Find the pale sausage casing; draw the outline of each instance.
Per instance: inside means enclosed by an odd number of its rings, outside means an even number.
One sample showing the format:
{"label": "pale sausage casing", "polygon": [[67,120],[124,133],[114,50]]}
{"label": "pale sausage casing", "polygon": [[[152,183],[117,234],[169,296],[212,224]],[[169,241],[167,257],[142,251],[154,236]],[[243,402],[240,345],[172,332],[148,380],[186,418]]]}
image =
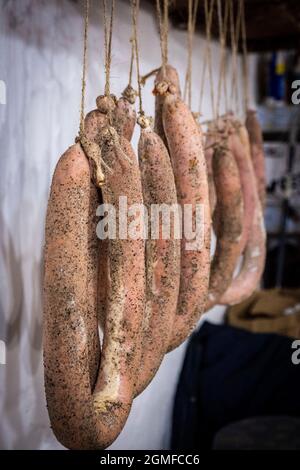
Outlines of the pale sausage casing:
{"label": "pale sausage casing", "polygon": [[[144,203],[148,213],[148,236],[146,240],[146,292],[145,315],[143,327],[142,357],[138,385],[136,394],[141,392],[149,383],[155,374],[168,347],[176,311],[178,297],[180,276],[180,238],[176,239],[173,214],[178,221],[178,211],[176,190],[173,172],[168,152],[161,138],[149,126],[141,130],[141,134],[139,142],[139,160],[143,190]],[[170,211],[170,219],[166,214],[163,224],[161,217],[155,228],[158,212],[152,212],[156,216],[151,222],[151,213],[155,208]],[[170,220],[170,232],[167,228]],[[165,235],[162,230],[166,230]]]}
{"label": "pale sausage casing", "polygon": [[[119,210],[121,202],[120,197],[126,197],[128,208],[136,203],[137,215],[135,210],[123,227],[128,229],[128,236],[121,237],[118,231],[116,238],[109,239],[108,248],[109,269],[108,286],[102,355],[100,370],[94,392],[94,404],[98,418],[103,424],[103,439],[107,447],[123,428],[130,410],[135,388],[140,361],[141,347],[141,331],[144,312],[145,282],[145,266],[143,228],[134,232],[136,239],[130,238],[130,224],[134,224],[134,220],[142,222],[142,218],[137,219],[143,204],[140,174],[136,157],[130,144],[125,138],[121,137],[116,145],[102,145],[102,158],[112,171],[106,173],[106,182],[102,189],[104,203],[110,204],[115,208],[116,218],[116,228],[120,226]],[[141,223],[137,222],[138,229]]]}
{"label": "pale sausage casing", "polygon": [[[169,88],[171,88],[173,94],[175,94],[179,97],[181,97],[181,93],[180,86],[179,77],[176,69],[169,64],[166,64],[165,71],[162,66],[156,74],[154,90],[155,98],[155,116],[154,129],[156,133],[160,136],[164,143],[167,149],[168,147],[168,143],[164,131],[162,114],[163,112],[163,104],[167,93]],[[163,86],[165,89],[164,91],[156,89]]]}
{"label": "pale sausage casing", "polygon": [[230,131],[229,146],[236,160],[239,171],[243,196],[244,211],[243,222],[243,231],[241,239],[241,252],[243,251],[247,243],[252,224],[255,207],[255,199],[256,185],[251,158],[249,141],[246,129],[239,121],[229,118],[229,123],[232,126]]}
{"label": "pale sausage casing", "polygon": [[234,278],[230,286],[221,298],[220,303],[226,305],[234,305],[243,301],[252,295],[258,286],[264,269],[266,253],[266,236],[262,208],[262,207],[257,194],[255,204],[255,208],[253,220],[249,238],[246,247],[244,254],[242,266],[240,271],[236,278]]}
{"label": "pale sausage casing", "polygon": [[98,337],[95,286],[97,277],[98,251],[96,234],[95,215],[97,203],[97,192],[91,181],[89,163],[79,144],[69,148],[59,160],[53,178],[47,213],[46,230],[44,287],[44,350],[45,386],[48,410],[53,431],[59,441],[65,446],[72,449],[89,449],[101,447],[101,437],[97,427],[92,398],[92,392],[99,365],[100,345]]}
{"label": "pale sausage casing", "polygon": [[216,214],[218,221],[216,224],[216,247],[211,266],[210,279],[207,309],[212,308],[219,300],[221,296],[227,289],[231,283],[234,271],[241,252],[241,240],[243,217],[243,203],[240,179],[238,168],[235,160],[228,146],[228,140],[226,137],[214,149],[212,165],[217,198]]}
{"label": "pale sausage casing", "polygon": [[190,219],[184,217],[183,232],[181,244],[181,269],[180,288],[177,311],[173,329],[173,336],[169,349],[173,349],[182,343],[187,337],[195,326],[206,305],[209,281],[210,263],[210,250],[211,220],[209,204],[209,196],[206,165],[202,143],[203,138],[196,122],[191,112],[183,101],[175,95],[168,94],[164,100],[163,111],[163,119],[164,131],[167,138],[176,184],[178,201],[183,211],[191,209],[193,216],[192,221],[196,221],[196,208],[200,209],[201,221],[198,227],[202,230],[199,238],[191,243],[186,233]]}
{"label": "pale sausage casing", "polygon": [[132,138],[137,118],[136,112],[134,104],[135,102],[136,94],[133,89],[129,84],[124,91],[121,98],[118,99],[113,115],[113,126],[117,131],[119,135],[124,137],[130,142]]}
{"label": "pale sausage casing", "polygon": [[256,112],[252,110],[248,110],[246,117],[246,127],[248,131],[250,143],[251,151],[251,156],[258,187],[258,191],[260,200],[263,208],[265,207],[266,191],[265,159],[264,154],[263,137],[261,127],[257,118]]}

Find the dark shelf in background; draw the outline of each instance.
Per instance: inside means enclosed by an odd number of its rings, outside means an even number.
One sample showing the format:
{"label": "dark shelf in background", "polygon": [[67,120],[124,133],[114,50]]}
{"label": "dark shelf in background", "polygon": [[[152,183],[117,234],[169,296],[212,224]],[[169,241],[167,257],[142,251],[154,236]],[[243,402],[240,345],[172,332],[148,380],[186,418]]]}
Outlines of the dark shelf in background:
{"label": "dark shelf in background", "polygon": [[[289,132],[287,131],[264,131],[263,134],[264,142],[269,142],[288,143],[289,141]],[[299,131],[297,138],[297,142],[300,142],[300,133]]]}
{"label": "dark shelf in background", "polygon": [[[268,239],[276,239],[280,237],[281,235],[281,233],[279,232],[267,232],[267,235]],[[300,232],[288,232],[285,234],[286,238],[300,238]]]}
{"label": "dark shelf in background", "polygon": [[[299,0],[245,0],[246,25],[248,49],[253,52],[272,51],[282,49],[297,49],[300,45],[300,4]],[[187,0],[174,0],[170,5],[170,16],[171,20],[175,26],[181,29],[187,29],[187,24],[188,4]],[[199,4],[197,19],[197,28],[205,33],[205,26],[204,3],[202,0]],[[215,8],[212,25],[212,35],[217,38],[219,34],[217,8],[217,2],[215,2]],[[238,0],[234,0],[234,5],[235,11],[237,10]],[[241,40],[239,46],[240,52],[242,49]],[[229,34],[228,36],[228,45],[230,45]],[[152,4],[156,4],[154,0],[151,0]],[[225,3],[222,1],[223,9]]]}

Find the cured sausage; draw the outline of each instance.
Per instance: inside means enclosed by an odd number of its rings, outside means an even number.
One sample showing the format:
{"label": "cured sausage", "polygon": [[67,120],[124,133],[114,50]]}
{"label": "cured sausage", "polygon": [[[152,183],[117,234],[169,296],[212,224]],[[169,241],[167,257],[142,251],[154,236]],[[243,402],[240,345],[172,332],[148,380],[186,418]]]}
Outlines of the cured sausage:
{"label": "cured sausage", "polygon": [[183,101],[174,94],[168,93],[165,97],[163,107],[163,125],[169,148],[175,179],[178,201],[183,211],[191,207],[192,218],[195,223],[197,209],[203,209],[201,224],[201,239],[190,244],[186,233],[188,226],[188,217],[183,218],[183,234],[181,242],[181,268],[180,287],[177,311],[173,328],[173,333],[169,348],[171,350],[180,345],[187,337],[195,326],[206,305],[209,281],[210,261],[210,243],[211,221],[209,203],[209,197],[206,166],[202,143],[203,138],[196,122],[191,112]]}
{"label": "cured sausage", "polygon": [[[144,311],[145,281],[145,265],[143,227],[143,221],[141,217],[137,222],[135,216],[131,215],[127,224],[128,236],[121,236],[119,232],[115,238],[110,238],[108,243],[109,277],[101,364],[94,392],[94,405],[101,427],[104,447],[108,446],[116,437],[122,429],[128,416],[133,398],[135,389],[141,352],[141,333]],[[136,157],[130,143],[123,137],[118,138],[116,131],[108,126],[103,134],[101,148],[102,158],[111,170],[106,175],[106,183],[102,188],[103,200],[106,204],[110,204],[115,208],[116,218],[116,227],[120,227],[120,197],[127,197],[128,208],[137,203],[141,212],[143,201],[140,173]],[[137,223],[139,229],[136,238],[130,237],[129,229],[132,223]]]}
{"label": "cured sausage", "polygon": [[216,205],[217,200],[216,197],[216,192],[213,174],[213,168],[212,164],[215,142],[216,144],[217,130],[215,123],[211,121],[208,125],[206,136],[204,144],[206,165],[207,169],[207,173],[209,192],[209,200],[211,215],[212,218],[213,216]]}
{"label": "cured sausage", "polygon": [[[84,131],[86,138],[90,141],[100,145],[101,136],[103,131],[109,122],[109,112],[115,113],[116,99],[112,94],[110,99],[103,95],[101,95],[96,99],[97,108],[91,111],[86,115],[84,123]],[[97,293],[98,301],[98,317],[100,325],[103,331],[105,321],[106,305],[106,298],[108,286],[108,240],[106,239],[102,240],[98,239],[98,247],[99,251],[98,260],[98,289]],[[103,203],[102,193],[99,190],[99,204]]]}
{"label": "cured sausage", "polygon": [[265,207],[266,193],[266,185],[265,164],[264,151],[262,131],[257,117],[256,111],[248,110],[246,117],[246,127],[248,131],[250,143],[251,151],[251,156],[257,183],[258,187],[258,192],[261,203],[263,208]]}
{"label": "cured sausage", "polygon": [[44,333],[43,338],[45,386],[48,410],[53,432],[62,445],[72,449],[82,448],[87,449],[99,447],[101,441],[96,424],[92,398],[92,393],[98,369],[100,356],[100,345],[98,337],[95,286],[98,263],[97,256],[98,252],[94,209],[97,204],[97,192],[91,181],[89,163],[79,144],[75,144],[66,151],[57,164],[53,178],[46,219],[46,232],[44,282]]}
{"label": "cured sausage", "polygon": [[94,109],[87,114],[85,118],[84,125],[84,131],[86,138],[90,140],[91,141],[98,142],[100,137],[101,129],[103,129],[108,123],[108,119],[107,114],[102,113],[99,109]]}
{"label": "cured sausage", "polygon": [[128,85],[122,94],[122,96],[117,102],[113,117],[113,127],[118,131],[119,135],[125,137],[129,142],[131,141],[135,126],[137,117],[136,115],[136,111],[134,106],[136,98],[136,93],[132,87]]}
{"label": "cured sausage", "polygon": [[[111,113],[113,124],[118,133],[123,136],[128,140],[131,140],[136,120],[136,113],[133,105],[135,101],[135,93],[132,87],[129,86],[124,90],[122,98],[116,100],[115,96],[111,95],[110,99],[103,95],[99,96],[96,101],[97,105],[97,109],[88,113],[85,119],[85,133],[88,138],[100,145],[101,137],[104,128],[108,125],[109,119],[109,111]],[[98,288],[98,315],[101,328],[104,330],[106,310],[109,269],[108,262],[108,239],[99,240],[99,266],[98,273],[99,277]],[[100,203],[103,203],[102,193],[100,192]]]}
{"label": "cured sausage", "polygon": [[244,209],[246,212],[246,204],[248,204],[248,217],[251,218],[250,229],[246,239],[246,246],[243,255],[242,265],[239,273],[233,280],[227,291],[221,296],[220,304],[232,305],[241,302],[250,296],[254,292],[258,285],[262,275],[265,263],[266,249],[265,243],[266,237],[262,208],[259,198],[254,171],[250,155],[250,147],[248,134],[246,128],[237,122],[234,135],[236,145],[239,141],[239,146],[232,148],[236,148],[236,154],[241,161],[242,153],[241,148],[244,147],[244,165],[246,161],[245,170],[241,172],[242,167],[240,167],[240,172],[242,187],[247,178],[247,189],[244,188],[243,194],[244,198]]}
{"label": "cured sausage", "polygon": [[[100,354],[94,289],[95,271],[98,263],[95,227],[91,230],[91,201],[98,203],[91,181],[91,174],[88,161],[80,145],[76,144],[61,157],[54,174],[48,208],[46,226],[44,295],[44,354],[46,395],[51,425],[58,440],[65,446],[72,449],[88,449],[105,448],[114,441],[122,429],[129,413],[135,387],[137,366],[140,360],[140,334],[144,308],[144,242],[142,238],[122,240],[118,238],[109,241],[110,279],[108,287],[107,309],[100,369],[95,383]],[[127,195],[129,204],[142,202],[142,193],[138,165],[129,143],[124,139],[117,140],[115,134],[107,126],[102,133],[102,154],[114,175],[107,173],[104,197],[118,208],[119,195]],[[88,281],[92,275],[93,282]]]}
{"label": "cured sausage", "polygon": [[[146,240],[146,289],[145,316],[143,326],[142,357],[136,394],[140,393],[149,384],[156,372],[168,347],[176,310],[178,297],[180,276],[180,239],[176,239],[176,234],[174,230],[174,222],[170,213],[170,219],[166,213],[165,224],[150,216],[154,208],[175,211],[175,216],[178,221],[177,204],[177,196],[173,172],[168,152],[161,138],[151,129],[150,125],[145,124],[146,128],[141,128],[138,151],[143,191],[144,204],[148,212],[148,236]],[[167,225],[170,221],[169,232]],[[153,227],[156,221],[157,226]]]}
{"label": "cured sausage", "polygon": [[215,146],[212,160],[213,174],[217,198],[217,204],[216,209],[218,221],[216,224],[216,247],[211,266],[209,289],[208,300],[206,308],[208,310],[218,303],[219,298],[227,289],[231,283],[236,264],[241,252],[241,240],[243,217],[243,203],[240,179],[238,168],[235,160],[228,146],[228,136],[225,132],[222,137],[220,133],[221,141]]}
{"label": "cured sausage", "polygon": [[244,211],[243,222],[243,232],[241,238],[241,252],[243,252],[247,242],[252,224],[255,207],[255,199],[256,185],[251,158],[249,139],[245,127],[237,120],[230,116],[224,118],[231,127],[229,142],[229,146],[236,160],[239,171],[243,196]]}
{"label": "cured sausage", "polygon": [[154,131],[158,134],[165,144],[166,148],[168,148],[168,143],[165,135],[162,116],[163,110],[163,104],[168,90],[175,94],[179,97],[181,97],[180,83],[178,74],[175,68],[168,64],[167,64],[165,68],[165,76],[163,67],[160,68],[156,75],[154,87],[155,101],[155,114]]}
{"label": "cured sausage", "polygon": [[227,305],[234,305],[243,301],[252,295],[258,286],[264,269],[266,253],[266,248],[265,244],[266,236],[261,204],[257,194],[255,200],[255,210],[250,234],[244,254],[242,266],[239,274],[233,280],[229,288],[221,298],[220,303]]}

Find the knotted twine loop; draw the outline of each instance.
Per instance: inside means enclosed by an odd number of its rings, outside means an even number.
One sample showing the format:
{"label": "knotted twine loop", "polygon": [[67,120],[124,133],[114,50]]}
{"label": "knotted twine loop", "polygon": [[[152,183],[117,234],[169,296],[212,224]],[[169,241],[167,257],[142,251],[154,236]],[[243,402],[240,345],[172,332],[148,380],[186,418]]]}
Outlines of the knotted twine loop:
{"label": "knotted twine loop", "polygon": [[80,115],[79,135],[75,139],[75,143],[80,143],[81,146],[90,163],[92,171],[92,179],[97,187],[100,187],[104,182],[104,175],[101,166],[102,161],[100,147],[95,143],[87,138],[84,131],[85,105],[86,78],[87,62],[88,31],[89,25],[89,15],[90,5],[89,0],[85,0],[84,24],[83,43],[83,55],[82,78],[81,94]]}
{"label": "knotted twine loop", "polygon": [[[117,132],[112,125],[112,114],[116,106],[117,102],[116,96],[110,93],[110,76],[111,66],[112,44],[112,38],[113,24],[115,9],[115,0],[112,0],[111,6],[110,19],[108,19],[107,10],[107,4],[106,0],[103,0],[104,28],[105,60],[105,94],[98,97],[97,100],[97,106],[99,110],[108,116],[108,124],[101,130],[99,138],[99,144],[98,146],[101,156],[103,151],[107,150],[109,148],[114,148],[117,154],[131,164],[130,158],[126,155],[121,146],[119,136]],[[131,97],[133,96],[130,84],[123,92],[126,96]],[[112,173],[112,170],[105,164],[105,168]],[[104,162],[103,158],[101,157],[101,162]]]}
{"label": "knotted twine loop", "polygon": [[154,87],[153,93],[156,97],[156,95],[164,96],[168,94],[176,94],[176,89],[175,85],[168,81],[164,80],[162,80],[162,81],[156,84],[155,85],[155,89]]}
{"label": "knotted twine loop", "polygon": [[137,93],[134,89],[132,85],[133,72],[134,58],[135,45],[134,44],[134,38],[132,37],[130,38],[131,48],[131,54],[129,72],[129,78],[127,87],[126,87],[122,93],[122,97],[127,100],[131,105],[135,104]]}
{"label": "knotted twine loop", "polygon": [[211,149],[216,150],[221,152],[220,154],[229,150],[228,143],[229,136],[230,132],[230,123],[224,118],[219,118],[216,120],[210,121],[207,123],[208,127],[207,132],[206,130],[205,136],[213,139],[213,143],[205,147],[205,151]]}
{"label": "knotted twine loop", "polygon": [[107,114],[109,122],[111,125],[112,118],[112,114],[117,104],[117,100],[116,96],[110,93],[110,76],[111,66],[112,44],[112,36],[113,26],[115,7],[115,0],[112,0],[111,5],[110,18],[108,18],[107,7],[107,0],[102,0],[104,23],[104,54],[105,80],[104,95],[97,96],[96,103],[97,107],[102,114]]}
{"label": "knotted twine loop", "polygon": [[[168,33],[169,29],[168,20],[168,16],[169,0],[163,0],[163,15],[161,9],[160,0],[156,0],[156,5],[157,15],[159,27],[160,41],[160,45],[162,61],[162,81],[156,84],[152,94],[157,95],[166,95],[167,93],[174,94],[176,93],[176,89],[172,83],[167,80],[166,68],[168,63]],[[152,74],[156,71],[153,71],[145,77],[149,78]],[[159,71],[160,69],[156,70]]]}
{"label": "knotted twine loop", "polygon": [[101,149],[97,143],[86,138],[84,132],[80,137],[80,143],[85,153],[89,159],[92,163],[92,179],[97,187],[103,186],[105,182],[105,176],[102,170],[102,165],[108,170],[106,171],[112,172],[110,168],[106,165],[101,156]]}
{"label": "knotted twine loop", "polygon": [[[131,160],[126,154],[123,150],[120,144],[120,141],[119,136],[117,132],[113,126],[107,125],[107,126],[103,128],[100,134],[99,139],[99,149],[102,149],[115,148],[116,152],[129,163],[132,164]],[[110,168],[106,165],[106,169],[107,168],[112,172]]]}
{"label": "knotted twine loop", "polygon": [[134,88],[129,84],[127,86],[122,93],[122,96],[131,104],[135,104],[137,94]]}
{"label": "knotted twine loop", "polygon": [[99,95],[96,99],[96,103],[97,109],[103,114],[107,114],[110,118],[117,104],[117,99],[115,95],[111,94],[107,96],[105,95]]}

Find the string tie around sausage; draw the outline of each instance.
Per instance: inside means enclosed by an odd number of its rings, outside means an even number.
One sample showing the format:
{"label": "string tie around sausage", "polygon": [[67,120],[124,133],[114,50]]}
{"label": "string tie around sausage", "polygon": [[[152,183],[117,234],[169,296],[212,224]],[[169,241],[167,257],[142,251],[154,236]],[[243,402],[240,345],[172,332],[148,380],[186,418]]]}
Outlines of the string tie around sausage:
{"label": "string tie around sausage", "polygon": [[86,156],[92,163],[93,171],[92,178],[96,186],[99,187],[103,186],[105,183],[105,176],[102,170],[102,165],[108,172],[112,173],[112,171],[102,158],[101,153],[101,149],[99,145],[95,142],[88,139],[84,133],[81,133],[74,141],[80,143]]}
{"label": "string tie around sausage", "polygon": [[96,105],[99,111],[104,114],[110,115],[114,110],[117,104],[117,98],[115,95],[111,94],[109,96],[103,95],[99,95],[96,99]]}
{"label": "string tie around sausage", "polygon": [[205,147],[205,151],[206,151],[212,148],[215,150],[228,151],[229,126],[222,119],[222,123],[226,125],[223,127],[220,126],[220,121],[218,120],[214,122],[211,121],[208,129],[205,134],[206,138],[207,137],[213,138],[213,143]]}
{"label": "string tie around sausage", "polygon": [[123,150],[120,144],[120,141],[119,136],[117,132],[113,126],[107,125],[102,131],[99,139],[99,143],[100,149],[104,146],[109,147],[115,147],[116,151],[129,163],[132,164],[131,160],[130,159]]}
{"label": "string tie around sausage", "polygon": [[143,129],[145,129],[149,127],[152,127],[153,123],[153,118],[144,114],[144,112],[140,112],[138,117],[137,122],[139,126]]}
{"label": "string tie around sausage", "polygon": [[137,94],[136,90],[129,84],[124,90],[122,93],[122,97],[126,99],[130,104],[134,105],[136,100]]}
{"label": "string tie around sausage", "polygon": [[157,95],[161,96],[165,96],[168,94],[176,95],[176,87],[171,82],[164,80],[163,80],[161,81],[155,85],[153,92],[153,93],[156,97]]}
{"label": "string tie around sausage", "polygon": [[200,120],[201,113],[199,112],[192,112],[192,114],[196,122],[198,122],[199,118]]}

